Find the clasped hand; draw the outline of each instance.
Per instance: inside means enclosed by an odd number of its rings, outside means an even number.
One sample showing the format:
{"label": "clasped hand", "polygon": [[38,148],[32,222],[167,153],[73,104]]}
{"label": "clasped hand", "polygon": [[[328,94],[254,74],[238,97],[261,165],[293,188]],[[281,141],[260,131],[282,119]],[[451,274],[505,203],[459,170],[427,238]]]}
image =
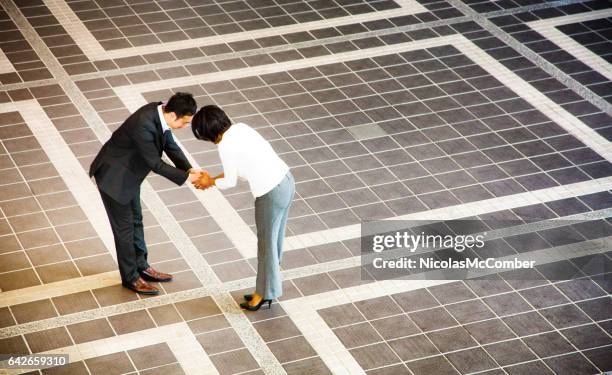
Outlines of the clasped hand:
{"label": "clasped hand", "polygon": [[215,180],[205,171],[201,170],[189,169],[189,181],[193,184],[195,188],[199,189],[204,190],[209,188],[215,184]]}

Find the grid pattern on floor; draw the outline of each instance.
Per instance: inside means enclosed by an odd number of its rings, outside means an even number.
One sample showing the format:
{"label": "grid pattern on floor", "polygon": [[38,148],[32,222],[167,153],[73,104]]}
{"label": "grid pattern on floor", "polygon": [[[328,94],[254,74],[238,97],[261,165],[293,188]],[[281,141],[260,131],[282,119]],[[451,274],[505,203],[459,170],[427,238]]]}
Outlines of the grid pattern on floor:
{"label": "grid pattern on floor", "polygon": [[349,2],[293,1],[278,5],[264,1],[236,1],[205,4],[197,1],[184,2],[180,1],[169,2],[165,1],[143,2],[126,4],[121,1],[98,4],[90,2],[69,1],[68,5],[83,22],[105,49],[115,49],[218,35],[222,35],[245,31],[281,26],[390,9],[396,9],[400,6],[392,0],[363,1]]}
{"label": "grid pattern on floor", "polygon": [[[236,121],[244,121],[258,128],[294,170],[298,183],[298,198],[291,213],[289,230],[295,234],[359,223],[360,218],[388,217],[576,182],[609,174],[609,164],[555,124],[453,47],[444,46],[429,49],[323,65],[260,76],[248,76],[229,81],[216,81],[180,87],[197,95],[198,100],[215,102],[225,108]],[[253,275],[253,270],[240,258],[240,254],[214,224],[203,229],[200,224],[212,222],[212,218],[203,210],[184,211],[198,199],[185,188],[174,188],[160,177],[152,177],[153,184],[176,217],[197,242],[200,251],[225,250],[207,256],[221,280],[228,281]],[[93,98],[89,100],[113,129],[128,112],[120,99],[113,97],[109,81],[97,80],[81,81],[80,86]],[[197,163],[219,172],[218,157],[210,145],[194,140],[189,130],[178,131],[178,137]],[[244,183],[225,196],[254,231],[252,200]],[[180,88],[142,93],[146,101],[161,100]],[[565,159],[580,161],[590,177]],[[210,239],[222,242],[217,249],[210,245]],[[217,265],[220,259],[237,261],[230,264]]]}
{"label": "grid pattern on floor", "polygon": [[[566,373],[611,371],[610,254],[591,244],[609,241],[612,198],[610,90],[610,3],[606,1],[474,0],[275,0],[173,1],[0,0],[0,207],[0,353],[68,352],[74,360],[69,367],[27,372],[33,374],[201,374],[321,373],[418,374],[488,371],[492,373]],[[121,287],[105,217],[94,188],[86,176],[90,161],[107,137],[137,107],[149,100],[162,100],[178,90],[193,92],[200,104],[217,103],[235,119],[254,126],[292,168],[298,184],[283,262],[284,295],[267,310],[252,314],[240,313],[236,304],[252,289],[256,268],[252,198],[245,183],[222,194],[202,193],[150,175],[143,186],[144,225],[152,265],[175,276],[173,283],[159,284],[161,296],[142,298]],[[356,228],[362,219],[416,218],[420,215],[502,221],[514,224],[479,257],[550,255],[528,278],[509,273],[462,281],[424,280],[417,274],[406,275],[408,280],[388,280],[360,264],[360,242]],[[188,128],[175,134],[191,161],[217,174],[221,169],[215,147],[195,140]],[[566,227],[565,218],[584,220]]]}
{"label": "grid pattern on floor", "polygon": [[2,50],[0,60],[0,83],[7,84],[29,82],[51,78],[52,76],[38,55],[33,51],[32,47],[5,11],[0,6],[0,49]]}
{"label": "grid pattern on floor", "polygon": [[2,213],[2,235],[0,239],[0,247],[2,254],[2,274],[0,278],[0,288],[4,291],[12,290],[105,272],[115,268],[115,263],[65,184],[21,116],[18,112],[4,113],[0,133],[0,142],[3,151],[1,156],[2,164],[0,190],[0,209]]}
{"label": "grid pattern on floor", "polygon": [[[536,370],[540,373],[557,373],[566,371],[569,363],[578,371],[586,373],[605,371],[610,365],[607,355],[612,347],[610,332],[610,299],[606,291],[589,277],[560,282],[504,280],[498,277],[447,284],[323,309],[319,313],[361,366],[370,373],[409,373],[425,374],[434,373],[462,374],[502,368],[509,373],[523,373]],[[611,259],[602,255],[602,261],[610,263]]]}

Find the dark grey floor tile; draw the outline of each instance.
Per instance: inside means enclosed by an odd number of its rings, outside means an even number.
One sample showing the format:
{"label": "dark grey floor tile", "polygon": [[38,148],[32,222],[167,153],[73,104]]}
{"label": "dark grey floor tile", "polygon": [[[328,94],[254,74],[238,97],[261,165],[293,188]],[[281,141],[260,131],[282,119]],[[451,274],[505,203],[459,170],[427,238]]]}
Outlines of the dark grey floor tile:
{"label": "dark grey floor tile", "polygon": [[311,166],[320,176],[326,179],[333,176],[342,176],[351,171],[339,160],[332,160],[329,161],[313,164]]}
{"label": "dark grey floor tile", "polygon": [[[47,299],[38,301],[12,305],[10,308],[18,324],[51,318],[58,316],[55,312],[54,305],[50,302],[52,301]],[[3,258],[9,262],[10,258]]]}
{"label": "dark grey floor tile", "polygon": [[[495,258],[518,254],[507,242],[502,239],[495,239],[497,240],[486,241],[483,247],[479,249],[473,249],[482,259],[491,257]],[[490,226],[493,225],[490,223],[486,223]],[[498,224],[503,225],[502,222]],[[507,278],[504,279],[508,280]]]}
{"label": "dark grey floor tile", "polygon": [[437,158],[445,156],[444,151],[443,151],[433,143],[428,144],[422,144],[405,148],[406,150],[414,159],[422,161],[429,159]]}
{"label": "dark grey floor tile", "polygon": [[529,289],[519,292],[527,301],[537,309],[553,306],[569,302],[570,301],[566,298],[555,288],[552,286],[549,285],[540,287]]}
{"label": "dark grey floor tile", "polygon": [[388,296],[385,296],[353,303],[363,314],[367,319],[376,319],[390,316],[395,315],[402,313],[402,311],[398,305]]}
{"label": "dark grey floor tile", "polygon": [[435,298],[439,300],[443,304],[451,303],[469,299],[476,298],[476,295],[468,288],[467,288],[463,282],[452,282],[454,283],[449,283],[431,287],[428,288]]}
{"label": "dark grey floor tile", "polygon": [[321,275],[316,275],[303,277],[293,280],[294,283],[304,296],[312,295],[338,289],[338,288],[331,278],[326,274]]}
{"label": "dark grey floor tile", "polygon": [[327,178],[327,182],[330,187],[336,192],[346,190],[351,190],[359,188],[365,186],[363,182],[354,174],[346,174]]}
{"label": "dark grey floor tile", "polygon": [[512,290],[510,286],[503,280],[497,275],[492,275],[474,279],[466,280],[465,282],[470,289],[479,296],[485,296],[507,292]]}
{"label": "dark grey floor tile", "polygon": [[399,365],[394,365],[380,368],[368,371],[367,372],[368,375],[409,375],[411,374],[407,367],[403,364],[397,364]]}
{"label": "dark grey floor tile", "polygon": [[285,364],[283,366],[288,375],[296,375],[319,374],[332,374],[323,361],[320,358],[316,357]]}
{"label": "dark grey floor tile", "polygon": [[323,318],[330,328],[334,328],[336,327],[364,321],[365,319],[358,309],[352,304],[343,304],[345,305],[336,306],[323,309],[318,311],[319,315]]}
{"label": "dark grey floor tile", "polygon": [[536,221],[547,219],[551,219],[556,217],[555,213],[548,208],[542,204],[537,204],[511,209],[515,214],[522,219],[527,222],[531,222]]}
{"label": "dark grey floor tile", "polygon": [[475,152],[476,148],[470,143],[467,140],[460,138],[438,142],[437,144],[446,154],[451,155],[455,155],[464,154],[468,152]]}
{"label": "dark grey floor tile", "polygon": [[[520,159],[498,164],[501,168],[507,173],[511,176],[520,176],[528,174],[540,172],[540,169],[533,163],[527,159]],[[520,149],[519,145],[516,146]]]}
{"label": "dark grey floor tile", "polygon": [[361,367],[365,370],[395,364],[400,362],[399,358],[385,342],[351,350],[350,352]]}
{"label": "dark grey floor tile", "polygon": [[[574,167],[566,168],[553,171],[549,171],[548,174],[558,182],[563,185],[568,184],[576,183],[590,180],[591,178],[586,174],[579,169]],[[586,170],[587,166],[582,167]],[[596,179],[600,177],[595,176]]]}
{"label": "dark grey floor tile", "polygon": [[385,340],[389,340],[415,334],[420,332],[419,328],[417,327],[407,315],[403,314],[394,316],[370,321],[372,325]]}
{"label": "dark grey floor tile", "polygon": [[478,300],[471,300],[446,306],[447,309],[459,323],[464,324],[486,319],[494,317],[495,315],[482,301]]}
{"label": "dark grey floor tile", "polygon": [[595,324],[591,324],[589,325],[576,327],[563,330],[561,332],[566,338],[580,350],[602,346],[612,345],[612,340],[600,327]]}
{"label": "dark grey floor tile", "polygon": [[357,324],[335,329],[334,332],[346,348],[352,348],[360,346],[367,345],[382,341],[382,339],[372,327],[369,323],[360,323]]}
{"label": "dark grey floor tile", "polygon": [[537,233],[553,246],[561,246],[575,243],[585,241],[585,238],[570,226],[565,226],[539,231]]}
{"label": "dark grey floor tile", "polygon": [[461,327],[452,328],[428,333],[427,336],[442,353],[464,349],[478,345],[466,330]]}
{"label": "dark grey floor tile", "polygon": [[523,340],[539,357],[545,357],[567,353],[574,351],[574,350],[571,344],[557,332],[550,332],[523,338]]}
{"label": "dark grey floor tile", "polygon": [[314,356],[317,354],[303,336],[302,336],[292,338],[278,341],[268,344],[268,346],[280,363],[284,363],[294,361],[305,358]]}
{"label": "dark grey floor tile", "polygon": [[599,297],[603,296],[607,293],[596,284],[596,283],[589,279],[577,279],[575,280],[570,280],[562,282],[556,283],[556,287],[563,292],[567,297],[573,301],[577,301]]}
{"label": "dark grey floor tile", "polygon": [[[189,327],[194,334],[199,334],[230,327],[230,325],[223,315],[216,315],[210,317],[194,320],[187,323]],[[172,305],[168,306],[172,308],[171,313],[166,312],[164,313],[174,318],[165,324],[172,324],[181,321],[180,316],[173,311],[175,311]],[[156,321],[159,322],[158,316],[162,316],[161,313],[155,313],[155,309],[149,309]],[[278,306],[272,308],[271,310],[281,309],[279,304]],[[161,308],[157,308],[161,310],[164,306]],[[283,310],[282,314],[284,314]]]}
{"label": "dark grey floor tile", "polygon": [[403,149],[395,149],[388,151],[378,152],[374,155],[382,162],[383,165],[387,166],[403,164],[408,163],[414,161],[412,157]]}
{"label": "dark grey floor tile", "polygon": [[[502,162],[519,159],[523,157],[514,147],[507,145],[493,148],[489,148],[482,151],[490,158],[490,159],[497,163]],[[487,147],[491,147],[489,144]],[[475,146],[479,147],[478,145]]]}
{"label": "dark grey floor tile", "polygon": [[134,370],[134,368],[129,358],[125,352],[120,352],[88,359],[85,362],[92,374],[121,373],[127,373]]}
{"label": "dark grey floor tile", "polygon": [[304,217],[294,218],[289,218],[287,227],[295,234],[300,234],[313,232],[321,230],[327,229],[324,223],[315,215],[309,215]]}
{"label": "dark grey floor tile", "polygon": [[389,169],[399,178],[403,180],[409,180],[428,175],[427,171],[417,163],[411,163],[390,167]]}
{"label": "dark grey floor tile", "polygon": [[223,352],[240,348],[244,346],[242,340],[238,336],[233,329],[229,328],[223,330],[215,331],[199,335],[197,338],[200,343],[206,352],[206,353],[210,355]]}
{"label": "dark grey floor tile", "polygon": [[352,207],[352,211],[360,218],[363,220],[380,220],[388,218],[393,217],[393,212],[383,203],[376,203],[372,204],[364,205],[362,206]]}
{"label": "dark grey floor tile", "polygon": [[[612,227],[609,223],[604,220],[593,220],[574,224],[572,227],[578,231],[581,235],[590,240],[593,239],[598,239],[612,235]],[[598,273],[602,273],[606,270],[612,269],[611,265],[612,261],[608,260],[601,263],[599,268],[597,266]],[[605,247],[605,240],[602,240],[603,244]],[[592,255],[589,257],[597,257],[597,255]],[[592,274],[596,272],[591,272],[588,274]],[[573,259],[572,262],[577,263],[573,261]]]}
{"label": "dark grey floor tile", "polygon": [[372,189],[377,196],[382,200],[389,200],[402,198],[411,196],[412,194],[402,183],[398,182],[391,183],[377,186],[372,186]]}
{"label": "dark grey floor tile", "polygon": [[563,280],[568,280],[578,278],[583,276],[582,272],[569,261],[557,261],[559,262],[554,262],[540,265],[536,265],[536,269],[548,279],[552,281]]}
{"label": "dark grey floor tile", "polygon": [[450,157],[444,157],[428,160],[422,161],[421,164],[426,169],[432,174],[436,174],[448,172],[453,171],[460,169],[459,165],[453,161]]}
{"label": "dark grey floor tile", "polygon": [[329,272],[330,277],[338,284],[340,288],[347,288],[355,286],[360,285],[366,284],[374,281],[373,277],[369,274],[365,268],[359,267],[353,267],[351,268],[343,269]]}
{"label": "dark grey floor tile", "polygon": [[467,170],[478,182],[485,182],[507,178],[508,176],[502,169],[495,165],[487,165],[481,166],[484,164],[490,163],[489,159],[482,155],[482,161],[475,165],[481,165]]}
{"label": "dark grey floor tile", "polygon": [[[436,175],[436,177],[445,187],[450,189],[475,184],[477,181],[473,178],[465,171],[456,171],[453,172]],[[489,195],[485,195],[485,197],[490,197],[490,193]]]}
{"label": "dark grey floor tile", "polygon": [[326,183],[322,180],[312,180],[314,181],[309,181],[296,184],[296,190],[302,197],[307,198],[313,196],[315,196],[332,193],[332,191]]}
{"label": "dark grey floor tile", "polygon": [[503,368],[511,375],[534,374],[553,374],[553,372],[546,366],[544,362],[540,361],[534,361],[516,365]]}
{"label": "dark grey floor tile", "polygon": [[351,255],[347,248],[341,243],[332,243],[311,247],[308,249],[319,262],[321,263],[350,257]]}
{"label": "dark grey floor tile", "polygon": [[450,191],[463,203],[467,203],[479,201],[489,199],[494,197],[491,193],[479,185],[474,185],[465,187],[457,188]]}
{"label": "dark grey floor tile", "polygon": [[609,274],[605,274],[605,275],[596,276],[592,277],[593,281],[597,283],[599,286],[609,294],[612,294],[612,281],[609,276]]}
{"label": "dark grey floor tile", "polygon": [[577,303],[578,306],[592,319],[597,322],[597,321],[606,320],[612,318],[612,301],[610,296],[605,297]]}
{"label": "dark grey floor tile", "polygon": [[403,182],[408,188],[412,192],[420,197],[420,198],[424,196],[423,194],[435,191],[439,191],[445,189],[435,178],[428,176],[426,177],[416,178],[407,180]]}
{"label": "dark grey floor tile", "polygon": [[453,317],[447,312],[442,308],[435,308],[433,309],[410,313],[409,317],[425,332],[438,329],[445,328],[457,325],[457,323]]}
{"label": "dark grey floor tile", "polygon": [[368,188],[362,188],[339,193],[340,198],[349,206],[352,207],[361,205],[369,203],[373,203],[379,201],[375,194]]}
{"label": "dark grey floor tile", "polygon": [[106,319],[96,319],[66,326],[76,344],[80,344],[86,342],[113,337],[114,335],[113,331]]}
{"label": "dark grey floor tile", "polygon": [[408,367],[414,375],[427,375],[431,374],[448,375],[453,375],[458,373],[452,365],[448,361],[444,356],[438,356],[434,357],[428,358],[407,363]]}
{"label": "dark grey floor tile", "polygon": [[407,197],[388,201],[385,202],[388,207],[397,215],[404,215],[412,213],[425,211],[426,209],[425,205],[416,197]]}
{"label": "dark grey floor tile", "polygon": [[483,348],[492,356],[499,365],[506,366],[520,362],[524,362],[536,359],[536,357],[521,340],[512,340],[499,343],[488,345]]}
{"label": "dark grey floor tile", "polygon": [[536,233],[526,233],[524,234],[516,235],[504,238],[505,241],[513,247],[516,251],[520,253],[524,253],[537,250],[545,249],[551,247],[549,243]]}
{"label": "dark grey floor tile", "polygon": [[452,193],[445,191],[440,192],[425,194],[418,197],[431,209],[446,207],[460,204],[461,203]]}
{"label": "dark grey floor tile", "polygon": [[538,173],[534,174],[525,176],[516,177],[516,181],[520,183],[523,187],[529,191],[533,191],[552,187],[560,185],[554,180],[550,177],[544,173]]}
{"label": "dark grey floor tile", "polygon": [[253,370],[258,368],[258,364],[247,349],[241,349],[211,356],[210,359],[221,374],[228,374]]}
{"label": "dark grey floor tile", "polygon": [[593,210],[598,210],[606,208],[612,207],[612,193],[606,192],[601,192],[578,197],[578,198]]}
{"label": "dark grey floor tile", "polygon": [[360,219],[349,209],[343,209],[345,210],[332,211],[320,214],[319,217],[325,224],[331,228],[339,227],[359,223]]}
{"label": "dark grey floor tile", "polygon": [[498,367],[488,354],[482,348],[476,348],[447,354],[446,356],[449,360],[462,374],[486,370]]}
{"label": "dark grey floor tile", "polygon": [[503,318],[503,320],[517,335],[522,336],[530,335],[553,330],[553,327],[543,318],[536,312],[528,312],[528,313],[510,316]]}
{"label": "dark grey floor tile", "polygon": [[417,310],[425,309],[433,307],[440,305],[426,289],[420,289],[416,290],[397,294],[391,296],[400,306],[405,312],[409,312]]}
{"label": "dark grey floor tile", "polygon": [[584,351],[583,354],[602,371],[610,371],[612,368],[612,360],[609,354],[612,346],[605,347]]}
{"label": "dark grey floor tile", "polygon": [[525,192],[525,189],[521,186],[515,181],[511,179],[505,179],[507,180],[502,180],[486,183],[485,182],[484,187],[497,197],[507,196],[508,195],[517,194]]}
{"label": "dark grey floor tile", "polygon": [[282,269],[289,269],[302,267],[315,264],[318,262],[307,249],[297,249],[287,252],[283,252],[282,265]]}
{"label": "dark grey floor tile", "polygon": [[425,335],[417,335],[404,338],[388,341],[388,344],[403,361],[407,361],[417,359],[434,355],[439,353],[438,349],[431,343]]}
{"label": "dark grey floor tile", "polygon": [[263,340],[267,342],[300,335],[301,333],[289,317],[281,317],[279,318],[271,319],[255,323],[253,325]]}
{"label": "dark grey floor tile", "polygon": [[550,358],[544,360],[550,368],[552,368],[555,373],[561,375],[565,374],[569,375],[586,374],[591,374],[599,372],[584,356],[578,353],[574,353],[572,354]]}
{"label": "dark grey floor tile", "polygon": [[[42,374],[47,375],[83,375],[90,374],[85,365],[84,362],[79,361],[77,362],[73,362],[67,365],[50,368],[42,370]],[[41,373],[37,370],[33,370],[35,371],[25,373],[31,375],[38,375]]]}

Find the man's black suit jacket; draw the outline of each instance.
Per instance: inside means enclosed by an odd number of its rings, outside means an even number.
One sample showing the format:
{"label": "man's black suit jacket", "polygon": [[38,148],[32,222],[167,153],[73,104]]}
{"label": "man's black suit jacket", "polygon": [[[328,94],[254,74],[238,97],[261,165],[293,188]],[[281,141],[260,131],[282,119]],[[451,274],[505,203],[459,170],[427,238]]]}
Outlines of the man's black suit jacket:
{"label": "man's black suit jacket", "polygon": [[[126,204],[131,201],[139,190],[141,184],[150,171],[154,172],[165,177],[178,185],[182,185],[188,178],[188,170],[192,167],[180,148],[176,143],[170,131],[163,133],[157,107],[162,103],[149,103],[136,111],[114,132],[111,137],[104,145],[90,166],[89,175],[95,177],[99,189],[121,204]],[[166,153],[176,167],[167,164],[161,159],[162,152]]]}

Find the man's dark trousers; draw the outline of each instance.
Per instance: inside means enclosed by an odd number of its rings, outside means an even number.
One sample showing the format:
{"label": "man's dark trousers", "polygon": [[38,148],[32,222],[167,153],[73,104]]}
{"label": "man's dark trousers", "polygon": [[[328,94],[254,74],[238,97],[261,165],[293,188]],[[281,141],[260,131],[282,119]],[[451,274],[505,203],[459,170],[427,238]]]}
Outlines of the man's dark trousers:
{"label": "man's dark trousers", "polygon": [[[166,178],[180,186],[184,184],[188,178],[191,165],[180,148],[175,142],[170,130],[163,132],[158,106],[162,104],[153,102],[142,107],[134,113],[117,129],[103,146],[91,165],[89,175],[95,177],[114,235],[119,267],[123,284],[127,285],[133,283],[139,276],[139,271],[148,268],[146,247],[144,238],[140,200],[140,186],[148,174],[152,171]],[[176,166],[165,163],[161,157],[164,151]]]}
{"label": "man's dark trousers", "polygon": [[142,211],[140,200],[140,190],[136,195],[128,204],[121,204],[103,192],[99,191],[107,213],[114,236],[118,262],[122,283],[126,285],[136,280],[139,276],[139,271],[143,271],[149,267],[147,260],[147,249],[144,237],[144,231]]}

